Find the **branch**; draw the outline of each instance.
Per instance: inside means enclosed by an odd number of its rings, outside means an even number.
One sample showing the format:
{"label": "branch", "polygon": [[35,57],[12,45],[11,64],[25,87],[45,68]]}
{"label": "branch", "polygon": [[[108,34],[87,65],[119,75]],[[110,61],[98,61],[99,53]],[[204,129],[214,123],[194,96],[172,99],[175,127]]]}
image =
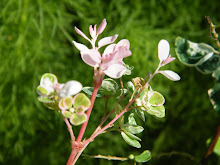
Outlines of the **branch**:
{"label": "branch", "polygon": [[83,123],[78,136],[76,141],[77,143],[81,142],[82,139],[86,129],[91,113],[92,109],[93,109],[93,107],[96,97],[98,90],[102,83],[102,78],[99,82],[95,81],[94,85],[94,89],[91,97],[91,104],[89,108],[86,113],[87,117],[87,118],[86,122]]}
{"label": "branch", "polygon": [[67,118],[63,118],[63,119],[65,122],[68,128],[69,133],[70,133],[71,138],[71,142],[75,141],[75,137],[72,129],[72,126],[69,122]]}
{"label": "branch", "polygon": [[89,156],[91,155],[82,155],[87,157],[85,158],[97,158],[101,159],[114,160],[125,161],[129,159],[125,157],[119,157],[113,156],[107,155],[109,156],[105,156],[98,154],[100,155]]}
{"label": "branch", "polygon": [[[217,32],[216,33],[216,28],[219,26],[214,25],[211,20],[209,16],[206,16],[206,18],[208,22],[210,25],[210,35],[215,41],[216,39],[216,42],[219,48],[220,48],[220,43],[218,39],[219,36]],[[214,37],[212,37],[213,34]]]}

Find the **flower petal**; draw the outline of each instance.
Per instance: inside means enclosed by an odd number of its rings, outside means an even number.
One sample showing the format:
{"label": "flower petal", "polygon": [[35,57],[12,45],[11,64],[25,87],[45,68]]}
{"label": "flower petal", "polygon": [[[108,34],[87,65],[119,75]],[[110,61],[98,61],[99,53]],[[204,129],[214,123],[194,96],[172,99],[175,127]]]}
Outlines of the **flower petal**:
{"label": "flower petal", "polygon": [[104,51],[102,57],[105,59],[112,53],[114,52],[114,47],[115,49],[116,44],[111,44],[107,46]]}
{"label": "flower petal", "polygon": [[89,65],[93,67],[98,67],[101,62],[101,55],[98,50],[93,49],[89,49],[86,51],[81,52],[81,56],[84,62]]}
{"label": "flower petal", "polygon": [[80,30],[75,26],[75,31],[84,38],[90,42],[90,39]]}
{"label": "flower petal", "polygon": [[104,46],[112,43],[117,39],[118,35],[116,33],[116,35],[103,38],[98,42],[98,48],[100,48]]}
{"label": "flower petal", "polygon": [[75,42],[77,41],[72,41],[76,48],[81,52],[81,51],[85,51],[89,49],[84,45],[80,43]]}
{"label": "flower petal", "polygon": [[113,58],[115,60],[117,60],[122,59],[131,55],[132,54],[130,50],[123,46],[119,47],[117,52],[115,54]]}
{"label": "flower petal", "polygon": [[117,43],[116,48],[117,49],[122,46],[127,48],[128,50],[130,48],[130,44],[128,40],[127,39],[123,39],[121,40]]}
{"label": "flower petal", "polygon": [[159,42],[158,47],[158,57],[160,61],[161,62],[167,59],[169,55],[170,47],[169,42],[166,40],[163,39]]}
{"label": "flower petal", "polygon": [[179,75],[176,73],[170,70],[163,70],[165,71],[160,71],[158,72],[164,75],[164,76],[173,81],[179,81],[181,79]]}
{"label": "flower petal", "polygon": [[99,27],[98,28],[97,32],[97,36],[103,32],[106,27],[107,24],[106,19],[103,19],[103,20]]}
{"label": "flower petal", "polygon": [[74,95],[78,93],[82,90],[82,85],[81,83],[77,81],[71,80],[72,81],[67,81],[69,82],[65,83],[64,87],[60,90],[60,97],[66,97]]}
{"label": "flower petal", "polygon": [[120,64],[112,64],[112,65],[107,68],[107,69],[103,71],[106,75],[112,78],[116,78],[115,79],[122,77],[126,70],[126,67],[124,65]]}

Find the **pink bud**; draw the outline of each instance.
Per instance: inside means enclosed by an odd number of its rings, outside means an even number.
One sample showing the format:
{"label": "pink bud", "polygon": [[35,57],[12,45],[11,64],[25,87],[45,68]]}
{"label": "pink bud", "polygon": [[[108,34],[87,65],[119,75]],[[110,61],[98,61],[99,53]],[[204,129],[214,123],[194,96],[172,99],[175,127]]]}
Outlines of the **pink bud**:
{"label": "pink bud", "polygon": [[90,34],[92,38],[95,38],[96,34],[96,26],[95,24],[93,29],[92,25],[90,25],[89,28]]}
{"label": "pink bud", "polygon": [[174,59],[175,61],[175,57],[171,57],[171,56],[170,54],[166,60],[164,60],[162,64],[165,65],[173,61]]}
{"label": "pink bud", "polygon": [[100,25],[97,31],[97,36],[103,32],[106,27],[107,23],[105,18]]}
{"label": "pink bud", "polygon": [[75,26],[75,31],[84,38],[89,41],[91,40],[80,30],[76,27]]}

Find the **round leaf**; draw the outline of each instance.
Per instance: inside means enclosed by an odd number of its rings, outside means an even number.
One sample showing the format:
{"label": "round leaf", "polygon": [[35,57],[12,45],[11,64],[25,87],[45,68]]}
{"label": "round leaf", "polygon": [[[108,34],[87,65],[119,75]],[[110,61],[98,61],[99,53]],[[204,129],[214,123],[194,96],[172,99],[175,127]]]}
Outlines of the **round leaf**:
{"label": "round leaf", "polygon": [[86,109],[88,109],[89,108],[91,103],[89,98],[84,94],[82,93],[77,94],[74,98],[74,108],[79,108],[77,107],[82,106]]}
{"label": "round leaf", "polygon": [[118,89],[118,85],[113,79],[107,78],[109,79],[104,79],[100,88],[99,89],[100,93],[104,95],[111,96],[111,95],[115,95]]}
{"label": "round leaf", "polygon": [[149,150],[145,150],[145,151],[141,153],[141,154],[134,157],[134,160],[139,163],[143,163],[149,161],[151,158],[151,152]]}
{"label": "round leaf", "polygon": [[70,121],[73,125],[77,126],[82,124],[83,123],[87,120],[87,118],[86,114],[78,115],[74,113],[70,119]]}
{"label": "round leaf", "polygon": [[148,110],[147,108],[147,112],[152,115],[156,115],[154,116],[161,118],[165,116],[165,109],[163,105],[154,107],[152,105]]}
{"label": "round leaf", "polygon": [[164,104],[165,100],[163,96],[158,92],[155,91],[151,93],[150,94],[148,102],[153,106],[160,106]]}

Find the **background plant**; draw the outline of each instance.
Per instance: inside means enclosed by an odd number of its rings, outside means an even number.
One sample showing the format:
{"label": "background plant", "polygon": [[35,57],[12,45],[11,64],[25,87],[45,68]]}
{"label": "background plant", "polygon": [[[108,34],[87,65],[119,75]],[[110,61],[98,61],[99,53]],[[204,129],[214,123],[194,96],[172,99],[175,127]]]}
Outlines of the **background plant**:
{"label": "background plant", "polygon": [[[75,1],[68,0],[60,1],[1,0],[0,5],[0,65],[1,81],[0,92],[1,96],[0,103],[0,156],[1,164],[55,164],[64,164],[69,155],[69,145],[62,142],[69,138],[68,131],[64,131],[66,127],[59,115],[46,110],[37,100],[36,88],[43,73],[50,72],[56,74],[61,82],[65,82],[74,76],[78,81],[83,82],[83,86],[87,86],[92,79],[88,76],[93,72],[92,67],[86,71],[82,66],[82,62],[79,56],[75,56],[78,52],[71,44],[71,40],[83,41],[74,31],[73,24],[85,31],[88,27],[83,25],[99,22],[104,18],[112,21],[105,33],[111,35],[119,32],[121,38],[127,38],[136,47],[131,47],[132,53],[141,57],[129,59],[130,66],[137,66],[131,76],[139,74],[145,76],[141,71],[144,64],[147,71],[153,70],[155,65],[158,61],[155,50],[160,39],[165,37],[173,46],[176,36],[180,35],[195,42],[202,41],[209,44],[213,43],[212,39],[208,37],[207,31],[209,27],[204,16],[209,14],[217,25],[220,19],[218,14],[219,8],[218,0],[212,0],[208,2],[204,0],[169,1],[165,0],[157,1],[152,0],[148,1],[103,1],[95,0],[90,2],[85,0]],[[145,124],[148,129],[142,135],[142,144],[147,146],[154,152],[150,164],[195,164],[194,159],[199,160],[207,150],[206,141],[215,130],[218,117],[214,111],[210,112],[212,106],[207,97],[207,90],[214,86],[211,75],[202,75],[193,68],[189,68],[175,61],[169,67],[179,73],[183,80],[176,85],[159,77],[154,79],[152,83],[157,84],[156,90],[160,91],[166,97],[166,118],[156,121],[154,117],[147,117]],[[131,148],[123,142],[120,136],[111,136],[111,142],[102,149],[103,143],[110,138],[104,135],[88,148],[84,153],[89,154],[95,152],[104,155],[127,155]],[[127,162],[115,162],[99,159],[88,159],[82,160],[88,164],[127,164]],[[217,164],[218,158],[214,154],[209,158],[210,164]],[[101,114],[98,111],[92,122],[96,122],[96,118],[100,118]],[[118,150],[111,150],[112,146],[119,146]],[[174,47],[171,47],[171,54],[175,55]],[[173,88],[164,88],[164,84],[171,86]],[[93,11],[90,6],[99,6]],[[83,74],[87,75],[86,79],[79,75]],[[41,149],[46,146],[46,150]],[[175,100],[171,99],[175,96]]]}

